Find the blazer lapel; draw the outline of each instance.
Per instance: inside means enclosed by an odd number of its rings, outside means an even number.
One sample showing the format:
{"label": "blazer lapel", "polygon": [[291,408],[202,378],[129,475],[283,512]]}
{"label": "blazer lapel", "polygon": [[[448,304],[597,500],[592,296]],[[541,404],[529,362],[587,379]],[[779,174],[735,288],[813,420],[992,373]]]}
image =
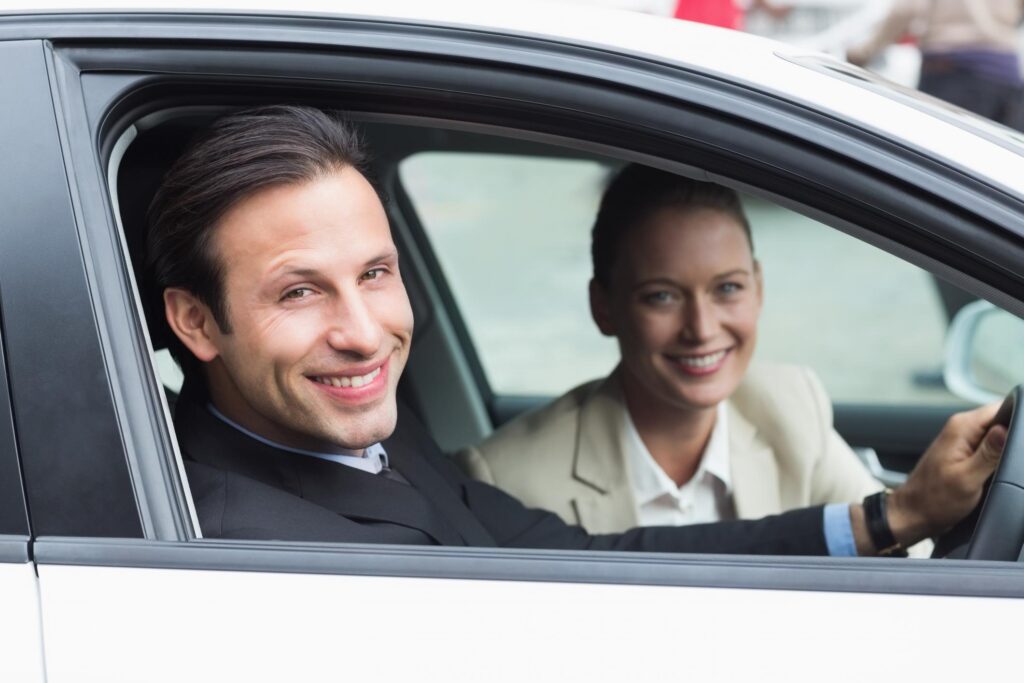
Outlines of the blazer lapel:
{"label": "blazer lapel", "polygon": [[771,448],[760,438],[755,427],[730,403],[728,407],[729,443],[733,496],[738,518],[759,518],[781,512],[781,501],[779,495],[778,468]]}
{"label": "blazer lapel", "polygon": [[632,527],[637,523],[635,506],[625,461],[619,454],[625,407],[618,379],[618,370],[600,383],[580,408],[576,444],[573,463],[573,478],[590,488],[572,501],[579,523],[592,533],[608,533]]}

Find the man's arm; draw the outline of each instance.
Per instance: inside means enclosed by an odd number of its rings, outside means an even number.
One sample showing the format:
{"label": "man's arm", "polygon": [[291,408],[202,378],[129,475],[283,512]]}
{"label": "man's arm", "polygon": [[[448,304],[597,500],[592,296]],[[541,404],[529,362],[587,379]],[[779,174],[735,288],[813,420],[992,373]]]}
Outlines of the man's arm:
{"label": "man's arm", "polygon": [[896,41],[908,31],[915,17],[921,15],[926,8],[920,0],[894,0],[890,10],[877,27],[873,29],[869,37],[847,49],[846,56],[848,61],[859,66],[864,66],[880,53],[886,47]]}
{"label": "man's arm", "polygon": [[757,520],[743,520],[683,526],[638,527],[621,533],[594,535],[579,526],[569,525],[553,513],[544,510],[528,508],[513,497],[486,483],[466,479],[462,481],[463,501],[500,547],[725,554],[828,555],[823,528],[822,507],[805,508]]}
{"label": "man's arm", "polygon": [[[669,552],[816,555],[827,555],[823,507],[806,508],[754,521],[746,520],[677,527],[652,527],[632,529],[621,534],[590,535],[581,527],[568,525],[553,513],[525,507],[517,499],[490,485],[470,479],[448,458],[438,453],[432,459],[445,478],[461,493],[462,500],[500,546],[526,548],[629,550]],[[905,547],[946,530],[972,511],[980,500],[983,484],[996,467],[1006,436],[1005,427],[989,427],[998,407],[993,405],[952,416],[927,450],[905,484],[889,496],[888,519],[893,535]],[[861,504],[849,505],[850,522],[857,551],[861,555],[875,555]],[[430,443],[424,431],[421,443]]]}

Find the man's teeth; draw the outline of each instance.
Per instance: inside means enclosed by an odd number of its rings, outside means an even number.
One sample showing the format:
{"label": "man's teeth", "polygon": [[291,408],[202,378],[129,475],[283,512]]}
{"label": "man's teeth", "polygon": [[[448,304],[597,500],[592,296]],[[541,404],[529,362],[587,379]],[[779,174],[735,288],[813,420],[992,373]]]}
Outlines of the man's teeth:
{"label": "man's teeth", "polygon": [[726,354],[726,349],[702,356],[689,356],[691,357],[681,356],[676,360],[682,365],[695,368],[705,368],[710,367],[718,363]]}
{"label": "man's teeth", "polygon": [[357,388],[370,383],[379,376],[382,368],[379,367],[366,375],[350,377],[346,376],[338,377],[314,377],[315,381],[329,386],[338,387],[352,387]]}

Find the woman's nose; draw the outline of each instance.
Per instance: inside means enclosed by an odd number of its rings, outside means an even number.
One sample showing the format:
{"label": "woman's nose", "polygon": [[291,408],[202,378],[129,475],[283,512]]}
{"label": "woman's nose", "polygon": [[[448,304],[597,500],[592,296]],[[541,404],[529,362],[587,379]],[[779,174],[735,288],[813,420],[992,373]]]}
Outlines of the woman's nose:
{"label": "woman's nose", "polygon": [[383,334],[381,324],[377,319],[372,308],[358,294],[340,302],[327,335],[327,343],[336,351],[349,353],[366,358],[373,357],[379,350]]}
{"label": "woman's nose", "polygon": [[686,307],[684,323],[680,334],[684,340],[693,343],[698,343],[710,339],[718,329],[719,322],[713,304],[699,297],[694,297]]}

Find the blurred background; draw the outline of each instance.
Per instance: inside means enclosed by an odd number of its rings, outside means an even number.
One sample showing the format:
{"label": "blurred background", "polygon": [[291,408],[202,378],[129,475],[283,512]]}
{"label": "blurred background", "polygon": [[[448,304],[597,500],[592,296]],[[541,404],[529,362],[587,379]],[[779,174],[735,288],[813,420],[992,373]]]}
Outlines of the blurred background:
{"label": "blurred background", "polygon": [[[734,0],[737,10],[735,18],[742,29],[750,33],[830,53],[842,58],[847,49],[864,41],[876,30],[893,8],[894,0]],[[693,19],[711,19],[711,23],[725,18],[717,8],[724,3],[717,0],[551,0],[556,1],[633,11],[668,17],[679,15]],[[895,82],[912,87],[917,84],[921,62],[920,53],[910,36],[902,36],[886,47],[867,65],[874,71]],[[1018,45],[1024,46],[1024,32],[1018,31]]]}

